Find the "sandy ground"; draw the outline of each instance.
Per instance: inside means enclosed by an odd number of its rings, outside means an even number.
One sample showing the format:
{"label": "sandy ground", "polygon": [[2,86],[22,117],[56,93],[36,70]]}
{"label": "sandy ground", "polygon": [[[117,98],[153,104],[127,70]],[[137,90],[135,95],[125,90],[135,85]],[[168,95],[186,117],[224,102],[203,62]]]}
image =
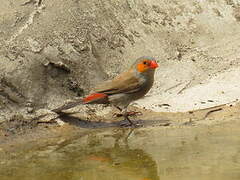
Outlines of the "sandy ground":
{"label": "sandy ground", "polygon": [[[49,109],[55,108],[73,99],[85,96],[94,85],[106,79],[110,79],[128,67],[137,58],[144,55],[155,56],[160,66],[157,70],[153,90],[143,99],[132,104],[145,113],[140,119],[145,120],[163,120],[167,119],[187,122],[193,119],[204,119],[204,115],[198,114],[193,117],[192,111],[209,113],[202,109],[208,108],[219,109],[218,105],[227,104],[228,106],[238,104],[240,86],[238,79],[240,72],[240,45],[239,2],[230,0],[202,1],[193,2],[188,0],[178,1],[162,1],[148,0],[134,1],[130,0],[124,1],[110,1],[80,0],[66,2],[57,0],[30,1],[20,0],[16,2],[12,0],[3,2],[0,6],[0,111],[1,134],[3,138],[33,129],[42,124],[51,122],[55,115],[53,114],[38,121],[32,121],[34,117],[38,116],[39,111],[49,113]],[[118,121],[122,118],[112,118],[112,108],[84,107],[78,106],[69,112],[79,112],[74,115],[79,120],[107,122]],[[65,123],[58,121],[59,126]],[[221,113],[222,109],[213,113]],[[213,121],[203,121],[210,124]],[[106,123],[99,126],[104,127]],[[157,113],[153,118],[152,114]]]}
{"label": "sandy ground", "polygon": [[176,86],[172,87],[171,90],[168,90],[163,93],[153,91],[152,94],[141,100],[137,101],[137,106],[146,108],[154,111],[161,112],[184,112],[192,110],[202,109],[230,103],[231,104],[237,103],[240,98],[240,83],[239,85],[240,68],[233,68],[225,71],[207,79],[198,84],[191,87],[188,87],[191,82],[191,80],[187,83],[181,83]]}
{"label": "sandy ground", "polygon": [[0,77],[1,81],[0,88],[0,121],[4,121],[19,113],[24,115],[33,113],[41,108],[49,109],[56,108],[67,100],[87,94],[92,87],[103,80],[111,78],[127,68],[137,57],[145,55],[154,56],[158,61],[160,66],[156,74],[154,87],[147,98],[138,102],[139,106],[160,112],[165,111],[177,112],[198,109],[235,101],[238,97],[237,92],[239,87],[237,80],[240,61],[239,48],[240,27],[239,20],[239,2],[230,0],[204,1],[161,1],[147,0],[135,1],[129,0],[122,2],[110,1],[106,2],[91,0],[72,1],[68,3],[56,0],[50,1],[29,1],[21,0],[17,2],[10,0],[0,5],[1,12],[0,21]]}
{"label": "sandy ground", "polygon": [[[44,146],[49,143],[55,144],[59,141],[58,138],[67,140],[93,131],[115,128],[122,129],[134,129],[135,127],[120,127],[123,117],[115,118],[112,117],[112,113],[100,114],[97,116],[87,116],[91,119],[83,119],[83,115],[78,111],[73,114],[65,115],[58,119],[64,124],[44,122],[38,124],[21,121],[11,121],[7,123],[5,127],[0,127],[0,148],[15,152],[17,146],[24,149],[33,147],[36,141],[39,146]],[[234,123],[239,121],[240,109],[240,104],[227,104],[195,111],[181,112],[155,112],[147,110],[143,111],[143,115],[132,117],[133,122],[140,125],[135,129],[148,128],[146,129],[156,128],[160,130],[166,128],[174,129],[179,128],[190,128],[194,126],[209,127],[218,125],[223,126],[227,123]],[[23,145],[28,143],[33,144],[28,147]],[[140,110],[138,109],[132,108],[132,110]]]}

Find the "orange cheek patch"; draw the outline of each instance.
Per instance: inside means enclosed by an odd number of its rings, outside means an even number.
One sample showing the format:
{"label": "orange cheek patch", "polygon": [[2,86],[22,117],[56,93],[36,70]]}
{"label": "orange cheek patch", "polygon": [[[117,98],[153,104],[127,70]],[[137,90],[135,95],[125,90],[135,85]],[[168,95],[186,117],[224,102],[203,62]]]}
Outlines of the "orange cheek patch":
{"label": "orange cheek patch", "polygon": [[139,72],[143,72],[147,70],[146,66],[143,64],[139,64],[137,65],[137,69]]}

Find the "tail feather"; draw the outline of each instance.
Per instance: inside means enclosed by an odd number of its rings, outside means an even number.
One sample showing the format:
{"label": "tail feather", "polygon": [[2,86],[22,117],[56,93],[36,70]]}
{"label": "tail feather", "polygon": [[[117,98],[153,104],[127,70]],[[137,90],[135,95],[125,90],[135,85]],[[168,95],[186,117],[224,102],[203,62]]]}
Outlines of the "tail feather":
{"label": "tail feather", "polygon": [[108,103],[108,96],[106,94],[100,93],[95,93],[91,94],[83,99],[83,103],[86,104],[104,104]]}
{"label": "tail feather", "polygon": [[54,112],[59,113],[63,111],[63,110],[67,110],[76,106],[83,103],[83,99],[81,98],[74,101],[70,102],[69,102],[66,104],[65,104],[62,106],[52,110]]}

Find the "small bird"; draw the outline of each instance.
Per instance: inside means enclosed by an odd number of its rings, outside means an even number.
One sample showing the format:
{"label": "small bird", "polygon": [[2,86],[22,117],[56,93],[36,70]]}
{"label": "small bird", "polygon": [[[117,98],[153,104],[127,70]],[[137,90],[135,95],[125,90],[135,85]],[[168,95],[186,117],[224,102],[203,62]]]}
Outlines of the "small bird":
{"label": "small bird", "polygon": [[141,98],[146,95],[153,85],[154,79],[155,70],[158,66],[158,65],[155,59],[151,57],[144,56],[137,59],[131,66],[129,70],[120,74],[113,79],[109,81],[102,82],[102,83],[95,87],[91,94],[82,99],[83,104],[111,104],[118,108],[121,112],[123,117],[133,126],[133,122],[128,118],[132,114],[129,112],[127,112],[127,108],[130,103]]}

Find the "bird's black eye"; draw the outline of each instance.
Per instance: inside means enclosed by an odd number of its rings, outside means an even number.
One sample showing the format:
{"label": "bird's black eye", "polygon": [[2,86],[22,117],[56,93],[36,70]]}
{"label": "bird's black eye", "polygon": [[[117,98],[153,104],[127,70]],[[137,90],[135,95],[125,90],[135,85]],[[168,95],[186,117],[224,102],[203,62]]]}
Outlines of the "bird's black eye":
{"label": "bird's black eye", "polygon": [[144,61],[143,64],[146,65],[147,63],[147,61]]}

